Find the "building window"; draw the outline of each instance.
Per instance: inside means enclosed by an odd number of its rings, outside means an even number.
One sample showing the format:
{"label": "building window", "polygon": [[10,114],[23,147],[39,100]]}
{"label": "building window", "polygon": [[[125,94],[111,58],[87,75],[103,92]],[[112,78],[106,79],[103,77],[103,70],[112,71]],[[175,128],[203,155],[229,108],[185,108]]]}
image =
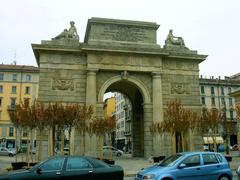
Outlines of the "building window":
{"label": "building window", "polygon": [[230,110],[230,119],[233,120],[233,110]]}
{"label": "building window", "polygon": [[1,121],[2,112],[1,110],[0,113],[0,119]]}
{"label": "building window", "polygon": [[13,137],[14,133],[14,129],[15,128],[11,127],[9,129],[9,136],[12,137]]}
{"label": "building window", "polygon": [[202,101],[202,105],[205,105],[205,97],[202,97],[201,99]]}
{"label": "building window", "polygon": [[0,73],[0,80],[4,80],[4,74],[2,73]]}
{"label": "building window", "polygon": [[13,74],[12,76],[12,80],[15,81],[17,81],[17,74]]}
{"label": "building window", "polygon": [[215,98],[213,96],[211,99],[211,104],[215,106]]}
{"label": "building window", "polygon": [[27,129],[25,127],[23,130],[23,137],[27,137],[28,133],[27,134]]}
{"label": "building window", "polygon": [[232,91],[230,86],[228,89],[228,93],[231,93]]}
{"label": "building window", "polygon": [[232,106],[233,105],[232,98],[229,98],[229,105]]}
{"label": "building window", "polygon": [[16,98],[11,98],[11,105],[10,103],[11,108],[15,108],[16,102]]}
{"label": "building window", "polygon": [[201,86],[201,94],[205,94],[205,91],[204,86]]}
{"label": "building window", "polygon": [[212,95],[215,94],[214,89],[214,87],[211,87],[211,93]]}
{"label": "building window", "polygon": [[3,93],[3,87],[4,86],[0,85],[0,93]]}
{"label": "building window", "polygon": [[25,88],[25,94],[30,94],[30,87],[28,86],[26,87]]}
{"label": "building window", "polygon": [[224,95],[224,87],[221,87],[221,95]]}
{"label": "building window", "polygon": [[16,94],[17,88],[16,86],[12,86],[12,94]]}
{"label": "building window", "polygon": [[225,98],[223,96],[221,99],[221,104],[224,105],[225,105]]}
{"label": "building window", "polygon": [[31,75],[26,75],[26,80],[27,82],[31,81]]}
{"label": "building window", "polygon": [[2,105],[2,97],[0,97],[0,108]]}

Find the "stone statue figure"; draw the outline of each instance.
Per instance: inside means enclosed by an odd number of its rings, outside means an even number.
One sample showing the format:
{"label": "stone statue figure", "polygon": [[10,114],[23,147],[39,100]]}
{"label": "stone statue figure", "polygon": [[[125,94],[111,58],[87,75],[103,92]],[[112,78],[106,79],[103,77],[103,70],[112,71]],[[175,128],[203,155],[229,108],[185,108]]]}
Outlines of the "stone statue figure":
{"label": "stone statue figure", "polygon": [[177,37],[173,35],[173,30],[171,29],[170,28],[169,33],[166,40],[165,39],[165,44],[168,45],[175,45],[184,46],[185,48],[185,44],[184,41],[182,37]]}
{"label": "stone statue figure", "polygon": [[64,30],[64,31],[59,34],[59,35],[54,38],[53,39],[53,40],[62,39],[68,38],[72,39],[76,39],[79,40],[79,37],[77,33],[77,30],[74,24],[76,23],[74,21],[70,21],[70,26],[69,30],[65,29]]}

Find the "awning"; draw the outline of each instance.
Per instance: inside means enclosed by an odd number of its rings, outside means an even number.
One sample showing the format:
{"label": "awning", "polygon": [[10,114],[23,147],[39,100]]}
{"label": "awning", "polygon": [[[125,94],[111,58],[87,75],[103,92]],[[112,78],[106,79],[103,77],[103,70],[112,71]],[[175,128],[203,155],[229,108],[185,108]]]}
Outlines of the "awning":
{"label": "awning", "polygon": [[221,136],[217,136],[217,137],[203,137],[204,143],[205,144],[213,144],[214,143],[213,138],[214,138],[216,139],[216,143],[219,144],[224,143],[223,138]]}

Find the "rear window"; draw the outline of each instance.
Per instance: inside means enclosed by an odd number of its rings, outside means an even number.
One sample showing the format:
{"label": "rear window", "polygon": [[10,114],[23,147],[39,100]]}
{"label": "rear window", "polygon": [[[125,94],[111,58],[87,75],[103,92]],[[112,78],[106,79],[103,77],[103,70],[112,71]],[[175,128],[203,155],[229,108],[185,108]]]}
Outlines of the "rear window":
{"label": "rear window", "polygon": [[223,160],[222,156],[220,154],[216,154],[217,157],[219,161],[220,162],[224,161]]}
{"label": "rear window", "polygon": [[88,159],[93,162],[91,163],[93,163],[95,168],[99,168],[108,167],[110,166],[101,160],[94,158]]}
{"label": "rear window", "polygon": [[219,163],[217,157],[216,158],[215,154],[204,154],[202,155],[203,159],[205,165],[210,164],[214,164]]}

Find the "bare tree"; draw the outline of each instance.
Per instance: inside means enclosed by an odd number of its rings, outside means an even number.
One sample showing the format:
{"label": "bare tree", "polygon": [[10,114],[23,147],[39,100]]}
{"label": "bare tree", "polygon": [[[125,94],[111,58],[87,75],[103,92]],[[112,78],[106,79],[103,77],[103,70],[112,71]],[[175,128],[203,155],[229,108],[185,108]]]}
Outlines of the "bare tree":
{"label": "bare tree", "polygon": [[87,129],[87,125],[90,123],[93,116],[94,110],[93,112],[93,107],[92,105],[88,106],[84,105],[78,105],[78,108],[76,118],[74,124],[79,133],[81,138],[80,139],[80,154],[83,155],[85,154],[85,146],[86,148],[85,138]]}
{"label": "bare tree", "polygon": [[163,130],[163,131],[168,132],[170,133],[172,140],[174,140],[173,136],[174,137],[176,138],[177,152],[185,150],[184,141],[184,135],[189,128],[190,124],[189,125],[190,111],[185,109],[181,103],[181,101],[179,100],[173,100],[175,101],[170,101],[167,105],[167,107],[165,111],[164,112],[164,118],[163,125],[160,126],[164,127]]}

